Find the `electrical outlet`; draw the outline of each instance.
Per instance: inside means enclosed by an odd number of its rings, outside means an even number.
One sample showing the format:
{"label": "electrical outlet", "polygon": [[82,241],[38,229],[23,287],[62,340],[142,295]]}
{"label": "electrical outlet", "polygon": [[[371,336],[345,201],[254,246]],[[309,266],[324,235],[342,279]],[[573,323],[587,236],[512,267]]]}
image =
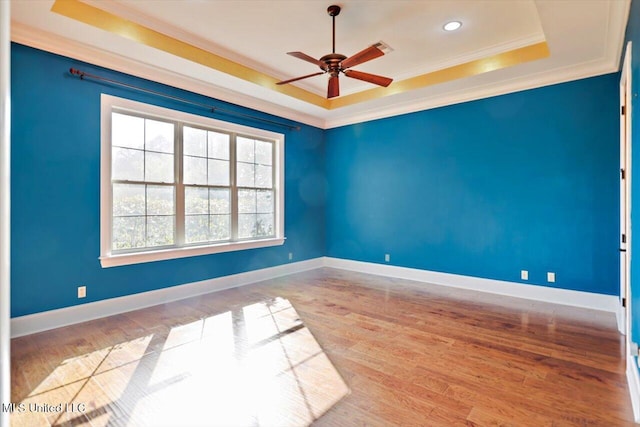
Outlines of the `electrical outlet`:
{"label": "electrical outlet", "polygon": [[291,251],[288,255],[288,259],[291,260],[293,260],[293,254]]}
{"label": "electrical outlet", "polygon": [[521,270],[521,279],[524,280],[528,280],[529,278],[528,271],[526,270]]}
{"label": "electrical outlet", "polygon": [[384,256],[385,262],[389,262],[390,260],[390,254],[385,254],[385,258]]}
{"label": "electrical outlet", "polygon": [[85,298],[86,296],[86,286],[79,286],[77,290],[78,299],[79,298]]}
{"label": "electrical outlet", "polygon": [[554,272],[548,272],[547,275],[547,281],[551,283],[555,282],[556,279],[555,274]]}

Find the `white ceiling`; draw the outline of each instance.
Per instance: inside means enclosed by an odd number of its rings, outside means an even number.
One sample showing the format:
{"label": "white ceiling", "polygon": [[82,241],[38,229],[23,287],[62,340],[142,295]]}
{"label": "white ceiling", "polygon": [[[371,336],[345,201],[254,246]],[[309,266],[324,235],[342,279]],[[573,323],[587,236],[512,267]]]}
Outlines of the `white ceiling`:
{"label": "white ceiling", "polygon": [[[629,10],[630,0],[520,0],[338,1],[343,10],[336,18],[336,51],[349,56],[381,40],[394,49],[389,54],[358,66],[356,70],[392,77],[395,82],[507,51],[545,41],[550,49],[550,57],[443,83],[426,86],[333,109],[328,109],[274,90],[268,86],[245,80],[121,36],[52,12],[53,0],[12,0],[12,39],[21,43],[154,80],[325,128],[434,107],[617,71]],[[325,11],[332,1],[200,0],[85,0],[88,4],[278,79],[285,79],[320,71],[315,65],[286,55],[287,51],[300,51],[317,58],[331,52],[331,19]],[[297,86],[324,98],[328,79],[323,75],[296,82]],[[368,90],[375,86],[342,76],[340,82],[342,96]],[[462,29],[451,33],[444,32],[441,27],[452,18],[463,22]]]}

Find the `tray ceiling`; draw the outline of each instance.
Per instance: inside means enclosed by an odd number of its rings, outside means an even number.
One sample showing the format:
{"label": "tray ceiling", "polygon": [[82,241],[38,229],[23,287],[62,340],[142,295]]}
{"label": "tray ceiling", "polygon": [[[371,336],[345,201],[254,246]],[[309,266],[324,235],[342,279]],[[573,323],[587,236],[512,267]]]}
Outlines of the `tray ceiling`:
{"label": "tray ceiling", "polygon": [[[331,19],[325,10],[330,3],[315,1],[242,1],[140,0],[134,1],[12,0],[12,37],[14,41],[314,125],[327,128],[612,72],[618,68],[630,2],[626,0],[578,0],[561,2],[550,0],[354,1],[337,2],[343,8],[336,20],[336,51],[349,56],[379,41],[383,41],[393,49],[389,54],[353,68],[360,71],[392,77],[394,81],[387,89],[340,76],[341,96],[330,100],[325,99],[327,77],[322,75],[283,86],[275,86],[276,81],[319,71],[314,65],[286,55],[290,51],[301,51],[317,58],[331,52]],[[451,20],[462,21],[462,28],[453,32],[445,32],[442,25]]]}

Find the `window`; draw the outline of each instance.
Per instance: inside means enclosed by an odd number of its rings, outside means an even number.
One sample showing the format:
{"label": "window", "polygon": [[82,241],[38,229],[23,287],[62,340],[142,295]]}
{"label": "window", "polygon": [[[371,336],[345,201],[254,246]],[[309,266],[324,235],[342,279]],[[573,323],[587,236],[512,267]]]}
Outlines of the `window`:
{"label": "window", "polygon": [[102,95],[101,205],[101,262],[104,267],[278,245],[284,242],[284,204],[283,171],[284,135],[166,109],[110,96]]}

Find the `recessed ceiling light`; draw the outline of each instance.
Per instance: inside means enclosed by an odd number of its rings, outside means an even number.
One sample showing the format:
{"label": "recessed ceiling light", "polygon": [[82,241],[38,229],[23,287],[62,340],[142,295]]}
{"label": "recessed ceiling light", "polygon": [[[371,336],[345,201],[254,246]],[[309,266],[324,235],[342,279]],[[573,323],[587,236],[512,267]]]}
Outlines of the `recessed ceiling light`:
{"label": "recessed ceiling light", "polygon": [[462,23],[459,21],[451,21],[447,23],[443,26],[443,27],[445,31],[454,31],[458,29],[462,26]]}

